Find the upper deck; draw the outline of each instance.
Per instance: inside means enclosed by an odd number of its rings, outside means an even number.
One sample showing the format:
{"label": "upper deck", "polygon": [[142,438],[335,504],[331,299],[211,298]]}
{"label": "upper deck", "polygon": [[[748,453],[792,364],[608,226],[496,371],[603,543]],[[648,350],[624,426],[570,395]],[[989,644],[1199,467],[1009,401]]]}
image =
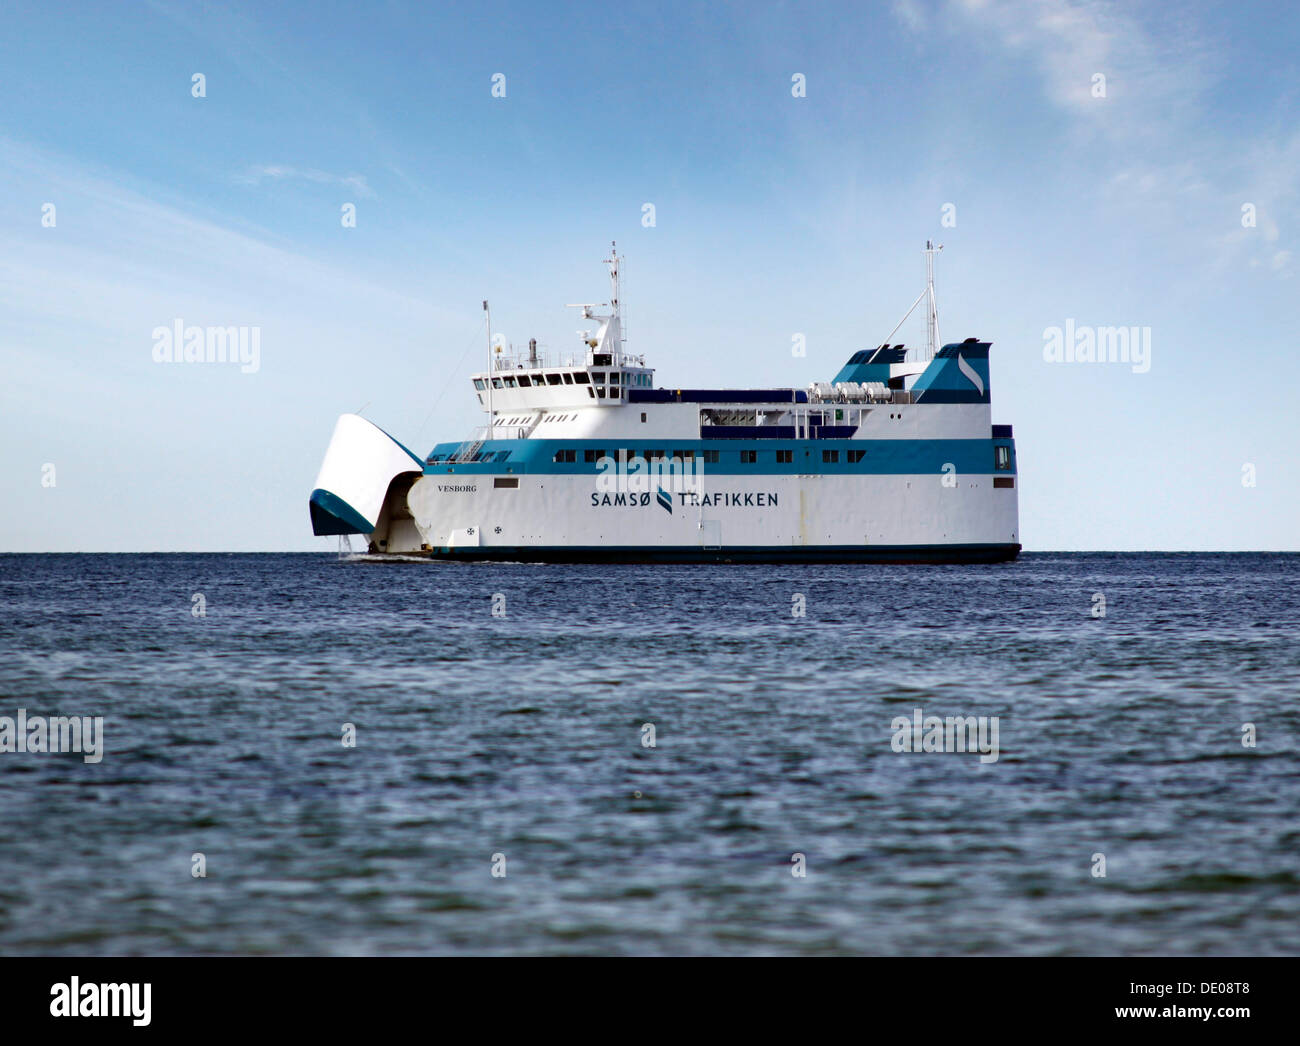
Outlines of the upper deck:
{"label": "upper deck", "polygon": [[494,358],[492,371],[472,374],[472,382],[479,402],[486,410],[490,384],[492,409],[511,411],[597,406],[619,406],[627,401],[631,391],[652,389],[654,370],[645,365],[644,357],[617,351],[589,350],[582,361],[573,356],[554,363],[538,355],[534,347],[528,355],[504,355]]}

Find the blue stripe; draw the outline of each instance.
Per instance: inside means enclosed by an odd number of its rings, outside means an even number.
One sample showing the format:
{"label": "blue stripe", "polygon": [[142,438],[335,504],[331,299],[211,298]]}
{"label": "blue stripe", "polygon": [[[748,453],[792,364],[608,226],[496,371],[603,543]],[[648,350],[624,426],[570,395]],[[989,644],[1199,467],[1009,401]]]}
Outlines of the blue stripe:
{"label": "blue stripe", "polygon": [[[619,448],[641,453],[653,449],[669,454],[675,450],[692,451],[698,458],[704,450],[717,450],[719,461],[703,463],[705,474],[749,476],[815,474],[863,475],[940,474],[947,463],[954,466],[958,474],[990,475],[994,473],[994,439],[803,440],[615,440],[539,439],[487,441],[482,445],[481,454],[509,451],[509,457],[502,461],[425,465],[424,474],[516,474],[597,475],[597,463],[583,460],[583,450],[597,449],[612,457]],[[554,462],[556,450],[575,450],[576,462]],[[448,455],[461,447],[460,443],[443,443],[434,448],[434,454]],[[849,451],[866,451],[861,461],[852,464],[846,459]],[[776,451],[792,451],[790,463],[776,461]],[[756,451],[756,463],[741,462],[741,452]],[[823,462],[823,451],[838,451],[838,462]],[[1014,440],[998,439],[996,443],[1014,446]],[[1015,475],[1014,469],[998,474]]]}

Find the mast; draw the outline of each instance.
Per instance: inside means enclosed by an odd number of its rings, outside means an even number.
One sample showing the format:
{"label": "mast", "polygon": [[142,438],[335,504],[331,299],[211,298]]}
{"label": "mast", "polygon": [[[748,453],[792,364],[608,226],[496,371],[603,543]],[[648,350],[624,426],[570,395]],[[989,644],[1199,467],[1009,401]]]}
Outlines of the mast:
{"label": "mast", "polygon": [[488,432],[490,439],[494,416],[493,412],[492,393],[493,362],[492,353],[490,312],[488,301],[483,299],[483,307],[485,314],[487,341],[487,411],[489,415]]}
{"label": "mast", "polygon": [[934,287],[934,259],[936,254],[943,249],[943,244],[935,246],[932,241],[927,240],[925,251],[926,256],[928,309],[927,326],[927,338],[928,358],[933,359],[937,353],[940,343],[937,305]]}
{"label": "mast", "polygon": [[617,350],[621,355],[626,339],[621,316],[621,277],[620,268],[621,258],[617,255],[615,242],[611,240],[611,250],[610,257],[604,261],[610,266],[611,293],[610,304],[612,320],[617,322],[618,336]]}

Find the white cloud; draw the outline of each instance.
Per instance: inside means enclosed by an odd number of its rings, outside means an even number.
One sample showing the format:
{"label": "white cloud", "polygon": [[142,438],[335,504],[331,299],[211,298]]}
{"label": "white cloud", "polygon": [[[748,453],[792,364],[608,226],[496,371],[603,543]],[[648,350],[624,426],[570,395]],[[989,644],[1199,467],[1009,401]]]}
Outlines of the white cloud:
{"label": "white cloud", "polygon": [[[946,0],[945,23],[950,31],[967,31],[990,41],[1001,54],[1031,61],[1047,101],[1074,118],[1066,130],[1077,139],[1070,152],[1087,156],[1089,169],[1113,168],[1102,188],[1113,197],[1158,218],[1164,229],[1179,224],[1201,228],[1218,264],[1236,264],[1244,251],[1252,267],[1266,266],[1287,274],[1292,251],[1281,249],[1279,223],[1294,214],[1300,185],[1300,136],[1287,127],[1276,134],[1243,137],[1232,122],[1216,120],[1208,94],[1219,73],[1214,49],[1196,31],[1194,17],[1182,13],[1174,20],[1162,8],[1100,0]],[[1242,202],[1254,202],[1259,208],[1259,229],[1242,229],[1238,221]],[[1105,97],[1094,97],[1093,76],[1105,75]],[[895,16],[908,25],[908,17],[896,7]],[[1226,216],[1218,232],[1213,215]]]}
{"label": "white cloud", "polygon": [[360,197],[372,198],[376,195],[369,186],[365,176],[357,174],[342,176],[309,168],[300,168],[284,165],[257,165],[249,168],[235,179],[243,184],[256,186],[267,180],[300,179],[320,184],[348,188]]}
{"label": "white cloud", "polygon": [[919,33],[925,30],[928,20],[924,9],[917,0],[894,0],[891,6],[894,17],[912,33]]}
{"label": "white cloud", "polygon": [[[954,21],[990,36],[1005,49],[1031,57],[1041,77],[1047,97],[1056,104],[1116,134],[1145,136],[1178,121],[1191,99],[1207,88],[1212,78],[1204,46],[1186,33],[1173,37],[1150,32],[1133,12],[1138,9],[1101,0],[1008,0],[994,4],[978,0],[949,0],[948,9]],[[1093,96],[1094,75],[1105,75],[1106,97]]]}

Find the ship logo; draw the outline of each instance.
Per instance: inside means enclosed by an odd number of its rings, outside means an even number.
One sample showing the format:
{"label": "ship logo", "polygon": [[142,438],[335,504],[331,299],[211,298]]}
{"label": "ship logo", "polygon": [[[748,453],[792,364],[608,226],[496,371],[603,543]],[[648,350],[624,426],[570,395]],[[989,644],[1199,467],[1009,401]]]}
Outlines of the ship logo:
{"label": "ship logo", "polygon": [[968,363],[964,359],[959,353],[957,356],[957,362],[958,368],[965,377],[971,381],[981,396],[984,394],[985,388],[982,379],[976,370]]}
{"label": "ship logo", "polygon": [[671,495],[666,492],[661,488],[657,488],[656,499],[660,506],[671,515],[673,510]]}

